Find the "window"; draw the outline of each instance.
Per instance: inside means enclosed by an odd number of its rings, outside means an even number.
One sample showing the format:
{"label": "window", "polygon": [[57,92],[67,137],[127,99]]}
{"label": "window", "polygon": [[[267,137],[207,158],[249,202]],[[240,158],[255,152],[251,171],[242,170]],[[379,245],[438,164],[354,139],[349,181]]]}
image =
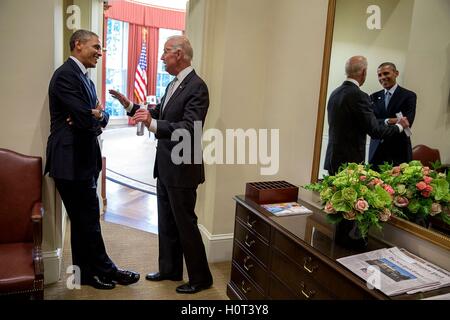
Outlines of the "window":
{"label": "window", "polygon": [[128,48],[128,23],[112,19],[108,19],[106,46],[107,50],[106,67],[106,76],[105,83],[106,97],[105,108],[111,117],[126,117],[126,113],[122,105],[108,93],[108,89],[114,89],[126,95],[127,95],[127,78]]}
{"label": "window", "polygon": [[156,86],[156,93],[157,101],[159,102],[161,98],[162,98],[169,83],[173,80],[174,76],[171,75],[166,72],[163,61],[160,58],[162,55],[164,49],[164,45],[167,40],[170,36],[178,35],[182,35],[182,31],[178,30],[164,29],[160,28],[159,31],[158,57],[157,77]]}

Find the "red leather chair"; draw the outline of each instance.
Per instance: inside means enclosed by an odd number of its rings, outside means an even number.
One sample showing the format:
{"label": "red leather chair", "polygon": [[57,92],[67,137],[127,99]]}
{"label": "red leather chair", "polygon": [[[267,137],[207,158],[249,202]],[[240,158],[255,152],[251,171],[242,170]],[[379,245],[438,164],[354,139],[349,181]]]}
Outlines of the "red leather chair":
{"label": "red leather chair", "polygon": [[412,151],[412,159],[421,161],[422,165],[432,168],[432,163],[436,162],[437,161],[441,161],[439,149],[434,149],[424,145],[420,144],[415,146]]}
{"label": "red leather chair", "polygon": [[41,245],[42,241],[42,223],[43,209],[41,201],[42,179],[42,159],[38,157],[26,156],[13,151],[0,148],[0,300],[6,296],[16,298],[43,299],[44,275]]}

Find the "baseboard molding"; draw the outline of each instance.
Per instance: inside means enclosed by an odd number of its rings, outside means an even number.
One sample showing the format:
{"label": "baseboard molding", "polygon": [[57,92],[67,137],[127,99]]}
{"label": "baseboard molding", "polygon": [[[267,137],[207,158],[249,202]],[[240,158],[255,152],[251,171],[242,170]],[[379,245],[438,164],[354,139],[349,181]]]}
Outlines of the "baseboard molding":
{"label": "baseboard molding", "polygon": [[55,249],[57,250],[43,252],[44,270],[44,283],[45,285],[57,282],[60,278],[62,262],[62,253],[61,249]]}
{"label": "baseboard molding", "polygon": [[204,243],[207,256],[208,262],[213,263],[218,262],[231,261],[232,257],[233,239],[233,233],[227,234],[222,234],[214,235],[209,232],[204,226],[199,224],[198,226]]}

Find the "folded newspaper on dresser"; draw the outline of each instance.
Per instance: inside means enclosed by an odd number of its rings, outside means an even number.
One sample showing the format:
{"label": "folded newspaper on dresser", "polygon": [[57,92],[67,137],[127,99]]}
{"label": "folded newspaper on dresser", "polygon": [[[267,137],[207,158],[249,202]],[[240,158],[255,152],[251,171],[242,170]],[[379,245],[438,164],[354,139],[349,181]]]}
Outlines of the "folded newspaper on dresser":
{"label": "folded newspaper on dresser", "polygon": [[394,248],[386,248],[364,253],[338,259],[336,260],[367,282],[369,288],[375,287],[387,295],[392,296],[406,293],[409,294],[428,291],[447,286],[450,286],[450,272],[418,257],[403,249]]}

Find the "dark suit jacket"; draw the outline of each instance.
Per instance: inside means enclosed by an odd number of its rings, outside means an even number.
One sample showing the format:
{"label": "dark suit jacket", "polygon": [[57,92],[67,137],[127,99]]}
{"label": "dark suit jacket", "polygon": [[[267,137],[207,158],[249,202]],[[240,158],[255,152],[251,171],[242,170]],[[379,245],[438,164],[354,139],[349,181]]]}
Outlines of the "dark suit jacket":
{"label": "dark suit jacket", "polygon": [[[97,177],[102,167],[101,154],[97,138],[101,131],[101,127],[105,127],[109,119],[108,114],[104,113],[103,121],[99,121],[94,118],[91,111],[96,105],[97,98],[93,82],[85,77],[75,61],[70,58],[55,71],[49,85],[49,103],[51,122],[50,135],[48,139],[47,146],[45,173],[49,172],[50,177],[69,180],[86,180]],[[73,124],[69,125],[66,120],[70,115]]]}
{"label": "dark suit jacket", "polygon": [[366,134],[374,138],[383,138],[400,133],[398,126],[387,126],[379,124],[371,108],[370,103],[369,96],[358,88],[359,87],[350,81],[346,81],[339,87],[333,91],[329,99],[327,110],[328,110],[329,138],[326,155],[324,168],[331,174],[335,174],[341,164],[351,162],[362,163],[365,159]]}
{"label": "dark suit jacket", "polygon": [[[370,96],[374,113],[380,124],[384,124],[384,120],[388,118],[395,118],[397,112],[402,112],[403,116],[407,117],[411,127],[415,117],[417,97],[415,93],[399,86],[398,86],[391,98],[387,110],[385,107],[385,97],[384,90],[378,91]],[[410,138],[404,133],[381,140],[377,139],[371,139],[369,151],[369,162],[375,164],[382,164],[384,161],[391,162],[395,165],[412,160],[412,148]]]}
{"label": "dark suit jacket", "polygon": [[[154,177],[160,179],[166,186],[173,187],[196,187],[205,181],[204,169],[201,146],[202,132],[197,132],[194,136],[194,121],[200,125],[196,129],[203,128],[204,123],[209,105],[209,95],[207,86],[203,80],[192,70],[185,78],[170,98],[161,115],[161,110],[168,90],[159,103],[155,108],[150,110],[152,118],[157,120],[157,131],[155,135],[158,141],[154,170]],[[186,163],[176,164],[172,161],[171,156],[172,151],[179,141],[171,141],[172,134],[176,129],[181,129],[186,131],[177,131],[183,133],[189,133],[189,137],[186,137],[185,143],[189,146],[191,150],[183,150],[183,152],[189,152],[189,155],[182,154],[190,160]],[[133,109],[128,115],[133,116],[135,112],[140,106],[134,105]]]}

